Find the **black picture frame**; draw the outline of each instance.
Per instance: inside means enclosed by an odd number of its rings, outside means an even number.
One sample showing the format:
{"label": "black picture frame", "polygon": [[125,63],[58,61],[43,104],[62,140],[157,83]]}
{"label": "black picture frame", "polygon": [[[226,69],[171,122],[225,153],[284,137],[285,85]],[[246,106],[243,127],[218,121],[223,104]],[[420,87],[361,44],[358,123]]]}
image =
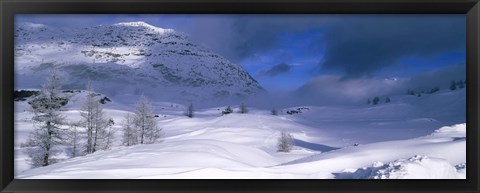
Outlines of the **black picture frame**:
{"label": "black picture frame", "polygon": [[[478,0],[245,0],[241,1],[233,0],[100,0],[1,0],[0,7],[1,16],[0,89],[0,108],[0,190],[5,193],[18,192],[140,192],[263,192],[349,192],[406,192],[467,193],[480,192],[480,183],[478,163],[480,159],[479,149],[480,145],[478,103],[480,91],[479,87],[480,41],[480,4]],[[110,14],[120,13],[143,14],[163,13],[222,14],[234,14],[241,13],[260,14],[264,13],[305,14],[405,14],[465,14],[467,21],[467,114],[467,159],[468,167],[466,180],[30,180],[13,178],[13,134],[14,130],[13,97],[14,83],[13,79],[14,43],[14,15],[27,13],[42,14]]]}

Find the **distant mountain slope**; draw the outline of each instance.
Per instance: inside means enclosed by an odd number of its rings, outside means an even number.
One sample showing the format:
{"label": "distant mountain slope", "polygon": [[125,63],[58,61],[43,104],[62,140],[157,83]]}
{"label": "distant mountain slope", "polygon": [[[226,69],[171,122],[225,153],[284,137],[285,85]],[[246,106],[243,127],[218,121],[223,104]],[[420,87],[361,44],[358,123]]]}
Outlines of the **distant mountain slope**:
{"label": "distant mountain slope", "polygon": [[90,79],[96,82],[94,86],[105,94],[114,95],[126,93],[143,94],[168,99],[177,99],[190,100],[212,98],[221,98],[234,96],[240,98],[265,91],[241,66],[232,63],[215,52],[190,42],[187,35],[171,29],[162,29],[143,22],[130,22],[102,26],[97,26],[80,29],[68,29],[51,27],[39,24],[22,24],[17,26],[15,30],[15,62],[16,88],[39,88],[52,64],[59,65],[65,81],[66,89],[79,89],[84,88],[86,80]]}

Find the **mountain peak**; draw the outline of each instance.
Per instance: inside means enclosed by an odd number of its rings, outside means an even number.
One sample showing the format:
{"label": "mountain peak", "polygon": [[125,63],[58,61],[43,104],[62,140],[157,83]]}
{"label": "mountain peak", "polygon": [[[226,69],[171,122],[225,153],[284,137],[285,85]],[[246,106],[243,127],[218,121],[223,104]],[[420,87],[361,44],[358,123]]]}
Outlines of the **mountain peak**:
{"label": "mountain peak", "polygon": [[[105,25],[86,27],[81,30],[75,29],[51,27],[47,29],[39,28],[29,28],[25,31],[18,30],[15,35],[16,39],[15,53],[16,59],[16,72],[25,76],[20,86],[34,88],[41,86],[37,83],[44,78],[50,65],[57,64],[62,66],[61,71],[65,73],[65,89],[84,89],[85,80],[89,79],[101,82],[103,86],[97,88],[110,95],[122,93],[141,93],[158,99],[190,101],[194,100],[220,98],[220,99],[232,97],[241,98],[263,92],[261,86],[240,66],[231,62],[219,55],[190,41],[187,34],[170,29],[159,28],[144,22],[125,22],[111,25]],[[158,95],[158,90],[170,95]]]}
{"label": "mountain peak", "polygon": [[166,29],[154,26],[142,21],[138,21],[136,22],[122,22],[114,24],[112,25],[114,26],[118,26],[135,27],[142,27],[151,29],[156,31],[165,32],[174,32],[174,30],[172,29]]}
{"label": "mountain peak", "polygon": [[141,21],[136,21],[138,22],[122,22],[114,24],[115,25],[127,26],[131,26],[140,27],[138,26],[147,27],[154,27],[155,29],[155,26],[153,26],[145,22]]}
{"label": "mountain peak", "polygon": [[43,24],[33,23],[29,22],[26,22],[18,24],[18,27],[23,28],[30,28],[35,29],[42,28],[46,28],[47,26]]}

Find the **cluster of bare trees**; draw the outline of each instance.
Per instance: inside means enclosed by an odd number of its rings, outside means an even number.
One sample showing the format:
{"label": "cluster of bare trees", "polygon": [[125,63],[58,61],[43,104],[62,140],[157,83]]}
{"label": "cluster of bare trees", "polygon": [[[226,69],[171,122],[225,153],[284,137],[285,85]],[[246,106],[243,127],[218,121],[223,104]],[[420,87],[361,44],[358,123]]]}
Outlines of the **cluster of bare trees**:
{"label": "cluster of bare trees", "polygon": [[[28,102],[32,108],[34,128],[26,142],[22,145],[30,159],[30,163],[32,167],[46,166],[56,162],[55,154],[60,151],[60,146],[69,146],[71,157],[75,157],[93,153],[100,150],[107,150],[111,148],[114,140],[115,129],[113,129],[114,123],[113,119],[107,116],[102,105],[100,95],[95,93],[90,81],[88,82],[84,102],[80,110],[81,120],[77,121],[67,121],[62,112],[69,99],[67,95],[61,91],[61,78],[56,67],[54,67],[50,76],[47,81],[43,86],[39,95]],[[158,126],[154,116],[152,106],[146,97],[142,96],[137,105],[135,113],[128,113],[122,123],[124,134],[123,144],[128,145],[155,143],[161,136],[161,130]]]}
{"label": "cluster of bare trees", "polygon": [[[99,150],[105,150],[110,149],[113,141],[114,129],[113,131],[112,127],[114,123],[113,119],[107,117],[101,105],[99,96],[94,92],[90,80],[87,85],[87,91],[85,101],[82,107],[81,112],[82,121],[77,125],[82,125],[86,130],[86,142],[85,153],[90,154],[95,152]],[[75,132],[75,130],[71,128],[71,132]],[[73,140],[77,141],[78,139]]]}
{"label": "cluster of bare trees", "polygon": [[145,96],[141,96],[140,100],[137,104],[136,109],[134,113],[127,113],[122,121],[123,137],[122,141],[123,145],[130,146],[140,144],[150,144],[158,142],[162,135],[162,128],[159,127],[155,119],[155,115],[153,113],[153,108],[150,102]]}
{"label": "cluster of bare trees", "polygon": [[61,91],[61,78],[56,67],[54,67],[50,76],[47,81],[43,86],[40,94],[29,102],[32,108],[34,115],[32,119],[34,123],[34,128],[26,142],[22,144],[30,158],[30,164],[34,167],[46,166],[56,162],[54,154],[59,151],[59,146],[67,146],[71,147],[71,156],[74,157],[81,155],[90,154],[98,150],[102,150],[109,149],[113,141],[113,136],[114,132],[112,128],[114,124],[113,120],[105,115],[102,107],[99,102],[100,98],[93,92],[90,82],[87,86],[87,92],[84,105],[83,103],[81,114],[82,120],[74,122],[68,122],[62,112],[69,99],[67,95]]}

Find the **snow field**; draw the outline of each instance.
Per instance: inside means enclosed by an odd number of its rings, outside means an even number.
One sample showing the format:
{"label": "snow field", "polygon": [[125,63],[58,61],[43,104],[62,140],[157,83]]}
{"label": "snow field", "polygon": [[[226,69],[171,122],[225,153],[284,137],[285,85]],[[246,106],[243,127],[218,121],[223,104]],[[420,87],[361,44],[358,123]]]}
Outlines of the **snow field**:
{"label": "snow field", "polygon": [[[465,163],[466,125],[462,124],[439,128],[428,135],[402,140],[392,140],[362,144],[358,146],[347,145],[339,146],[337,144],[345,144],[331,135],[328,128],[302,124],[314,113],[325,109],[321,107],[308,107],[312,109],[298,116],[282,114],[278,116],[271,115],[265,110],[251,109],[248,114],[232,114],[221,116],[221,112],[225,107],[213,108],[196,111],[194,119],[183,115],[185,106],[161,102],[156,108],[159,115],[158,122],[163,129],[164,135],[160,144],[140,145],[128,147],[120,146],[121,132],[120,122],[128,111],[116,109],[117,103],[113,102],[105,105],[105,113],[114,119],[117,140],[112,150],[97,152],[89,155],[66,160],[46,167],[30,169],[25,161],[26,156],[18,145],[28,136],[28,132],[32,127],[32,123],[27,120],[31,115],[28,111],[26,102],[16,102],[16,112],[16,149],[16,178],[51,179],[80,179],[87,178],[110,179],[133,178],[131,179],[190,178],[232,178],[236,179],[249,178],[257,179],[264,178],[286,178],[290,179],[325,178],[465,178],[465,168],[457,170],[455,166]],[[292,134],[297,141],[293,151],[288,153],[276,152],[277,138],[281,130],[286,130]],[[67,105],[68,110],[63,113],[71,120],[80,120],[79,110],[83,93],[72,98],[72,104]],[[426,156],[418,161],[412,161],[417,155]],[[374,163],[388,163],[374,168]],[[323,147],[326,151],[318,151],[318,146]],[[65,152],[57,156],[66,158]],[[370,171],[367,176],[365,170]],[[381,134],[386,135],[388,130]]]}

